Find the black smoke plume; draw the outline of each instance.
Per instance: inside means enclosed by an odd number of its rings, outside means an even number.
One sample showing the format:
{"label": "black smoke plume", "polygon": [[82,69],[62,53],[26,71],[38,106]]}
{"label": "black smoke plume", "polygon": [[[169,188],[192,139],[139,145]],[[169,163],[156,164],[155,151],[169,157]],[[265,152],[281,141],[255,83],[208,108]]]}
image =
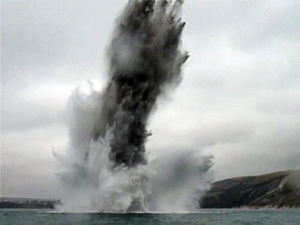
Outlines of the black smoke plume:
{"label": "black smoke plume", "polygon": [[142,164],[146,164],[147,160],[145,154],[145,142],[150,133],[146,128],[149,115],[153,109],[158,96],[171,84],[178,84],[181,79],[181,67],[188,57],[187,53],[180,50],[180,43],[182,31],[185,23],[181,21],[180,14],[180,10],[183,0],[172,1],[162,0],[130,0],[125,9],[117,21],[116,28],[108,50],[108,54],[110,62],[110,79],[102,99],[103,103],[95,124],[92,135],[94,140],[104,137],[108,127],[111,127],[113,136],[110,145],[111,150],[109,157],[115,166],[123,165],[129,168]]}

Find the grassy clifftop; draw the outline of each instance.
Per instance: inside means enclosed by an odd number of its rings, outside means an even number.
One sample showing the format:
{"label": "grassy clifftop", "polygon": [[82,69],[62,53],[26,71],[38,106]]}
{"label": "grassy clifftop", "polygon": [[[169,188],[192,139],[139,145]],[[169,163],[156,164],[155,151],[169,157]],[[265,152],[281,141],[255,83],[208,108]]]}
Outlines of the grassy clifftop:
{"label": "grassy clifftop", "polygon": [[227,208],[250,207],[300,207],[300,170],[298,171],[284,171],[273,173],[257,176],[239,177],[220,181],[213,183],[212,188],[203,198],[200,202],[200,208]]}

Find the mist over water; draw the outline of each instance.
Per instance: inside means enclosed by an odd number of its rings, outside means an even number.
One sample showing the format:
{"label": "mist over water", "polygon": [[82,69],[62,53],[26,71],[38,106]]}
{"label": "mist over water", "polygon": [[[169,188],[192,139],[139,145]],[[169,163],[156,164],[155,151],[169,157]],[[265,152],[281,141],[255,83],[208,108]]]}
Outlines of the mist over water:
{"label": "mist over water", "polygon": [[109,67],[109,81],[103,92],[98,92],[93,89],[92,83],[89,84],[89,93],[84,93],[77,88],[73,93],[69,101],[69,148],[64,156],[55,155],[61,168],[57,171],[63,190],[61,210],[68,211],[127,212],[144,212],[148,211],[165,212],[188,212],[196,209],[200,195],[209,187],[209,170],[212,164],[210,156],[201,155],[201,149],[168,155],[157,156],[156,160],[149,161],[147,156],[151,151],[146,151],[145,145],[148,137],[152,134],[146,129],[148,119],[160,94],[164,93],[170,88],[179,84],[181,80],[181,68],[188,57],[187,53],[180,50],[181,35],[185,24],[181,21],[181,6],[184,1],[148,0],[130,0],[117,21],[116,26],[108,51]]}

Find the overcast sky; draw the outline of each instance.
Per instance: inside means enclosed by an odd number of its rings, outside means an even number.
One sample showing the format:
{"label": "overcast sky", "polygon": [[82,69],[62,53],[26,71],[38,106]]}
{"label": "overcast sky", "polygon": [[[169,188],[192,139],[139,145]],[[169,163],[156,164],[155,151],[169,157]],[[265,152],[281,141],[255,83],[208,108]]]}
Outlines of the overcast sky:
{"label": "overcast sky", "polygon": [[[300,0],[186,0],[183,7],[183,15],[186,25],[183,35],[183,47],[188,50],[191,56],[185,65],[183,81],[180,86],[165,99],[159,101],[157,110],[150,120],[149,128],[153,133],[146,147],[151,151],[170,151],[174,149],[197,149],[202,148],[205,153],[214,155],[215,180],[235,176],[260,174],[279,170],[300,169]],[[1,196],[9,196],[57,198],[59,190],[55,176],[55,160],[51,151],[64,152],[68,143],[68,129],[65,117],[66,103],[72,91],[78,86],[85,85],[88,80],[92,81],[99,90],[105,85],[106,75],[105,50],[113,29],[114,20],[127,0],[1,0],[1,160]]]}

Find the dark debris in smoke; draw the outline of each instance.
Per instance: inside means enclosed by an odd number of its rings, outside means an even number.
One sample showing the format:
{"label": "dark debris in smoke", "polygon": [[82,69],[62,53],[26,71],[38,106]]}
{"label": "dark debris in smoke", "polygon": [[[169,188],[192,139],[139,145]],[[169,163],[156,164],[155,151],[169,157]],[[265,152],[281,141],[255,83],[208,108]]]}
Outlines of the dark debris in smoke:
{"label": "dark debris in smoke", "polygon": [[103,101],[102,108],[99,113],[99,117],[94,129],[93,138],[97,139],[105,134],[107,126],[112,127],[113,139],[110,144],[111,149],[110,158],[113,163],[117,166],[122,165],[129,167],[147,163],[145,152],[145,142],[150,134],[146,128],[148,118],[154,106],[158,96],[165,90],[167,85],[179,83],[181,79],[181,67],[188,57],[187,53],[180,50],[180,40],[182,31],[185,24],[180,20],[179,10],[183,1],[178,1],[171,3],[170,1],[138,0],[131,0],[117,22],[117,26],[109,48],[110,70],[110,80],[103,97]]}

